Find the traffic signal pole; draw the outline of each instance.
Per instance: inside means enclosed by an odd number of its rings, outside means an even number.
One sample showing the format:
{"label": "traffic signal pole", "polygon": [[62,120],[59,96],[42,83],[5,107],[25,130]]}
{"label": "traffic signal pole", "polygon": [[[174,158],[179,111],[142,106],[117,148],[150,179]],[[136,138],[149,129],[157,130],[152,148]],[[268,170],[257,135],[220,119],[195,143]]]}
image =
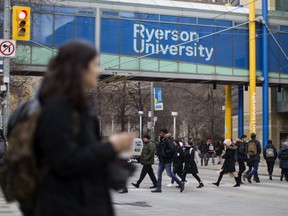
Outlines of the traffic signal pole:
{"label": "traffic signal pole", "polygon": [[[7,134],[7,127],[9,112],[9,105],[10,85],[10,59],[4,56],[3,61],[3,82],[6,86],[6,91],[1,95],[3,95],[1,103],[2,109],[2,127],[4,134]],[[11,0],[4,0],[4,30],[3,28],[4,35],[4,39],[11,39]]]}

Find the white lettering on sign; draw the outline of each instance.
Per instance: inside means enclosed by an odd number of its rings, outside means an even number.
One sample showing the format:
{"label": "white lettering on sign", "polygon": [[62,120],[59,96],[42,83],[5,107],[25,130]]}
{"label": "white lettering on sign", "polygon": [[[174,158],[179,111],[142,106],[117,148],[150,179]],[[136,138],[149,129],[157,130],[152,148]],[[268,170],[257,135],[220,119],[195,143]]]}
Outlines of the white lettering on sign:
{"label": "white lettering on sign", "polygon": [[[156,54],[161,52],[164,55],[169,54],[173,56],[180,55],[180,56],[185,55],[191,57],[196,57],[198,56],[205,59],[207,62],[211,59],[215,48],[210,48],[206,47],[199,43],[199,34],[196,32],[181,31],[180,33],[176,30],[149,29],[142,24],[134,24],[133,41],[133,48],[135,52],[145,54],[154,53]],[[160,43],[168,40],[177,41],[180,43],[187,42],[191,41],[191,43],[180,45],[176,45],[162,44]],[[156,42],[152,42],[153,39],[156,39]]]}

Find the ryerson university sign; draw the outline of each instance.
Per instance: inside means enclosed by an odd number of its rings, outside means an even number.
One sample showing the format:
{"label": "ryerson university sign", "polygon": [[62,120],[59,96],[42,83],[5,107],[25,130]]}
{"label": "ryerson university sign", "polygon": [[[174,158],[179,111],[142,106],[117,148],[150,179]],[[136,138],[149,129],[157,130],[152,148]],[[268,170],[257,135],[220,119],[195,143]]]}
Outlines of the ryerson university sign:
{"label": "ryerson university sign", "polygon": [[[137,53],[145,55],[148,54],[156,54],[161,53],[164,55],[170,55],[174,56],[178,55],[181,56],[185,55],[188,57],[200,57],[208,61],[210,60],[214,52],[214,48],[206,47],[199,43],[199,34],[196,32],[183,31],[179,32],[178,30],[165,30],[152,28],[148,28],[142,24],[134,24],[133,33],[133,50]],[[171,41],[175,41],[179,45],[171,44]]]}

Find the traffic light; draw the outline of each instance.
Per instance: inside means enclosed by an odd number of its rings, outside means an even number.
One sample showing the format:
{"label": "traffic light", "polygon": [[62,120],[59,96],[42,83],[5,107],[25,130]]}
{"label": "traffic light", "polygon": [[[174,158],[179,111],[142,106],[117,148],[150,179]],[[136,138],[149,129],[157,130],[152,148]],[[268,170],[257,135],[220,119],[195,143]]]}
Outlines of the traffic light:
{"label": "traffic light", "polygon": [[18,6],[13,6],[12,28],[12,39],[17,40],[29,41],[30,39],[30,7]]}

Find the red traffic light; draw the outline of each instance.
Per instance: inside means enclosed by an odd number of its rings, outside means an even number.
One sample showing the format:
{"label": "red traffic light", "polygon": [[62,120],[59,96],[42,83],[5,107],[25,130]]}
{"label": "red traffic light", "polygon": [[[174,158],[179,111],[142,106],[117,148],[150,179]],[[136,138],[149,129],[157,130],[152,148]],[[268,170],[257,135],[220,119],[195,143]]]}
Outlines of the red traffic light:
{"label": "red traffic light", "polygon": [[28,14],[29,13],[25,10],[22,10],[18,12],[18,19],[21,20],[25,20],[27,18]]}

